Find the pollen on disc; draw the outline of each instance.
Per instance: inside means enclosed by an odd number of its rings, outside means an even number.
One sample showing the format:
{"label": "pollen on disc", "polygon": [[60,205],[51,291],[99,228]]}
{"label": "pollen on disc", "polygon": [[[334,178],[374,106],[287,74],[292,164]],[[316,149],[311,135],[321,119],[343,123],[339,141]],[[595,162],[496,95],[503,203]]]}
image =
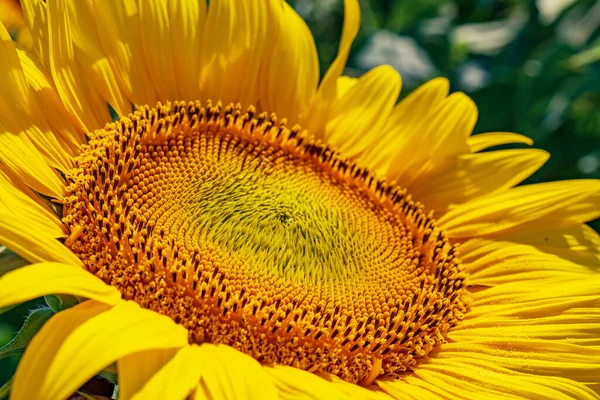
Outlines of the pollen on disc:
{"label": "pollen on disc", "polygon": [[228,344],[266,364],[279,363],[311,371],[331,373],[351,382],[367,385],[379,377],[397,377],[444,340],[449,329],[463,316],[468,300],[463,284],[464,276],[455,250],[430,216],[401,189],[383,181],[326,146],[312,139],[298,127],[289,129],[273,115],[257,114],[253,107],[244,112],[239,107],[177,102],[144,108],[93,133],[67,176],[69,187],[64,209],[64,221],[73,233],[66,243],[90,272],[119,289],[124,298],[168,316],[188,329],[190,342]]}

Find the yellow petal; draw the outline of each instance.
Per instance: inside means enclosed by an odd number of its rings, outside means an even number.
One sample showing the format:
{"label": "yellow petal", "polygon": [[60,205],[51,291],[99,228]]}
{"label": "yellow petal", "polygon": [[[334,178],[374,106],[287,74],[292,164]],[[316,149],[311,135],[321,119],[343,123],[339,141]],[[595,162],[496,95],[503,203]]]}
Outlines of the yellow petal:
{"label": "yellow petal", "polygon": [[469,137],[467,141],[472,153],[478,152],[485,149],[492,147],[506,144],[521,143],[529,145],[533,145],[533,140],[530,138],[519,134],[506,132],[492,132],[488,133],[479,134]]}
{"label": "yellow petal", "polygon": [[92,3],[99,26],[103,27],[102,32],[99,36],[109,64],[123,86],[123,90],[133,103],[141,105],[146,104],[155,105],[159,99],[149,74],[145,59],[145,54],[142,42],[140,17],[138,4],[137,0],[109,1],[94,0]]}
{"label": "yellow petal", "polygon": [[169,318],[139,307],[136,303],[122,301],[111,309],[86,321],[66,336],[54,356],[41,361],[47,368],[43,378],[35,381],[41,382],[39,390],[39,399],[58,399],[67,397],[102,369],[123,357],[141,351],[156,349],[182,347],[187,345],[187,330]]}
{"label": "yellow petal", "polygon": [[576,180],[570,181],[554,182],[523,186],[514,188],[506,192],[494,194],[470,201],[451,210],[438,220],[439,225],[444,228],[450,238],[461,238],[472,237],[500,232],[534,221],[540,220],[549,215],[562,215],[564,219],[568,219],[570,207],[576,204],[584,206],[589,204],[591,198],[600,192],[600,181],[590,180]]}
{"label": "yellow petal", "polygon": [[335,385],[312,373],[288,366],[276,365],[272,367],[266,367],[265,370],[270,376],[274,383],[279,393],[279,397],[283,400],[288,399],[347,399],[349,398]]}
{"label": "yellow petal", "polygon": [[39,107],[36,112],[44,116],[50,126],[55,133],[64,150],[71,156],[77,155],[80,144],[86,143],[86,138],[82,127],[77,125],[77,120],[66,110],[59,97],[55,87],[50,73],[44,65],[25,51],[16,49],[23,69],[24,74],[32,93]]}
{"label": "yellow petal", "polygon": [[352,399],[375,400],[393,400],[396,398],[387,394],[374,384],[368,387],[363,387],[343,380],[335,376],[332,375],[327,377],[337,389]]}
{"label": "yellow petal", "polygon": [[49,66],[49,57],[48,34],[49,36],[47,21],[47,6],[44,0],[21,0],[20,2],[26,22],[32,35],[33,47],[40,61],[44,63],[44,65]]}
{"label": "yellow petal", "polygon": [[546,253],[531,246],[496,239],[476,238],[461,244],[461,259],[466,271],[469,272],[468,281],[470,285],[479,285],[492,286],[520,281],[525,285],[529,284],[531,280],[554,280],[559,277],[563,279],[578,279],[586,279],[588,275],[595,273],[595,268],[583,266],[551,254]]}
{"label": "yellow petal", "polygon": [[341,98],[342,97],[358,82],[358,78],[351,77],[347,76],[340,76],[337,81],[336,83],[337,91],[337,98]]}
{"label": "yellow petal", "polygon": [[0,22],[0,65],[4,73],[0,77],[0,82],[3,88],[2,96],[11,105],[15,105],[23,110],[27,110],[29,106],[28,101],[28,96],[29,92],[19,61],[13,41],[5,27]]}
{"label": "yellow petal", "polygon": [[0,69],[8,72],[0,76],[0,87],[4,88],[0,93],[0,159],[11,171],[37,191],[46,195],[60,198],[64,190],[61,180],[58,175],[46,164],[51,160],[55,166],[68,164],[66,156],[57,144],[53,137],[45,137],[46,133],[42,133],[36,123],[32,100],[14,44],[4,27],[0,24]]}
{"label": "yellow petal", "polygon": [[[176,69],[172,55],[171,57],[173,46],[171,36],[171,22],[169,16],[167,2],[156,0],[145,1],[139,2],[141,36],[144,53],[144,59],[154,86],[161,100],[175,100],[180,98],[177,88]],[[183,37],[176,40],[185,40]]]}
{"label": "yellow petal", "polygon": [[529,319],[525,319],[503,316],[483,316],[462,322],[459,326],[455,327],[450,334],[451,339],[458,342],[478,340],[485,338],[532,338],[556,341],[573,344],[584,345],[600,345],[600,339],[595,334],[600,328],[600,309],[579,309],[573,309],[559,315],[543,316]]}
{"label": "yellow petal", "polygon": [[387,393],[395,399],[418,400],[440,400],[444,398],[427,389],[416,384],[412,384],[401,380],[396,380],[394,381],[377,381],[377,384]]}
{"label": "yellow petal", "polygon": [[[596,348],[536,339],[517,339],[513,340],[504,338],[492,340],[484,338],[480,342],[452,343],[444,345],[434,360],[440,362],[463,357],[472,360],[471,364],[480,361],[498,368],[508,369],[526,374],[535,375],[542,379],[547,377],[548,384],[556,380],[550,377],[556,377],[582,382],[595,382],[600,373],[599,350]],[[495,381],[486,379],[487,383]],[[502,382],[497,378],[495,382]],[[577,385],[576,381],[571,383]]]}
{"label": "yellow petal", "polygon": [[323,78],[319,91],[327,94],[326,98],[331,98],[335,93],[337,80],[341,75],[345,67],[350,51],[351,46],[358,32],[360,25],[360,9],[358,1],[348,0],[344,0],[344,23],[337,55]]}
{"label": "yellow petal", "polygon": [[[66,247],[62,243],[55,239],[56,234],[56,230],[48,228],[47,224],[37,222],[32,220],[26,221],[21,221],[14,218],[14,216],[4,211],[0,213],[0,242],[7,247],[22,257],[31,262],[35,262],[56,261],[74,265],[80,265],[81,261]],[[28,223],[25,230],[23,223]]]}
{"label": "yellow petal", "polygon": [[[385,127],[392,128],[399,126],[411,127],[421,123],[432,114],[432,112],[440,106],[449,93],[449,80],[441,77],[430,80],[416,89],[400,102],[394,109]],[[414,135],[414,132],[407,132],[408,135]]]}
{"label": "yellow petal", "polygon": [[266,62],[261,72],[262,78],[260,103],[263,110],[276,113],[279,118],[287,118],[289,125],[293,125],[299,121],[299,116],[306,112],[309,103],[316,91],[319,78],[319,67],[317,53],[313,37],[307,25],[286,2],[281,2],[272,7],[272,19],[276,25],[273,33],[269,33],[267,40],[269,41],[265,49],[265,58]]}
{"label": "yellow petal", "polygon": [[93,299],[111,305],[117,304],[121,297],[117,289],[106,284],[90,273],[77,266],[65,264],[48,262],[29,265],[7,273],[0,278],[0,308],[11,305],[20,303],[43,296],[51,294],[68,294]]}
{"label": "yellow petal", "polygon": [[426,179],[418,180],[411,188],[411,194],[428,208],[435,210],[438,216],[452,206],[464,203],[472,199],[511,188],[526,179],[541,167],[549,159],[549,154],[545,151],[534,149],[516,149],[514,150],[505,150],[476,154],[466,154],[458,157],[457,163],[444,171],[437,171]]}
{"label": "yellow petal", "polygon": [[316,95],[310,105],[309,111],[301,122],[301,125],[306,128],[314,135],[320,138],[324,135],[324,127],[327,121],[327,117],[331,103],[338,97],[336,92],[337,88],[337,80],[341,75],[345,67],[350,51],[351,45],[358,32],[360,24],[360,8],[357,0],[344,0],[344,23],[337,55],[335,59],[325,74],[320,84]]}
{"label": "yellow petal", "polygon": [[449,89],[449,81],[445,78],[435,78],[424,84],[411,93],[394,108],[383,129],[381,138],[360,157],[364,163],[381,174],[387,173],[392,159],[402,153],[407,157],[413,156],[404,150],[416,146],[410,143],[419,141],[421,132],[420,127],[424,122],[428,123],[433,118],[435,110],[441,105],[443,100],[447,97]]}
{"label": "yellow petal", "polygon": [[271,379],[262,366],[253,358],[225,345],[203,344],[197,352],[199,359],[203,360],[202,379],[196,390],[195,399],[279,399],[276,388]]}
{"label": "yellow petal", "polygon": [[206,4],[205,0],[197,1],[178,0],[178,1],[168,1],[168,8],[171,30],[171,39],[173,63],[176,67],[176,72],[177,88],[180,95],[180,100],[188,100],[190,101],[202,99],[199,88],[199,81],[200,47],[202,43],[203,27],[206,15]]}
{"label": "yellow petal", "polygon": [[94,9],[90,1],[77,1],[71,3],[68,8],[69,16],[69,21],[76,59],[80,62],[83,73],[92,85],[115,110],[120,115],[128,115],[132,110],[130,101],[124,94],[107,58],[104,53],[98,31],[102,35],[106,27],[97,25]]}
{"label": "yellow petal", "polygon": [[497,366],[492,362],[455,357],[451,359],[435,360],[416,369],[410,383],[415,385],[418,380],[435,386],[453,397],[484,400],[491,399],[513,399],[532,398],[550,400],[562,398],[579,399],[594,399],[593,392],[582,384],[574,381],[560,378],[527,375],[514,372],[508,369]]}
{"label": "yellow petal", "polygon": [[43,200],[6,168],[4,165],[0,164],[0,192],[2,195],[0,198],[1,214],[8,215],[25,226],[29,226],[30,223],[43,227],[44,233],[48,233],[50,238],[54,239],[64,237],[66,233],[66,229],[60,220],[48,207]]}
{"label": "yellow petal", "polygon": [[[174,348],[167,348],[163,349],[157,349],[140,352],[128,355],[120,359],[117,363],[119,390],[119,400],[129,400],[144,387],[144,386],[165,364],[170,361],[179,349]],[[194,388],[198,381],[198,378],[194,383]]]}
{"label": "yellow petal", "polygon": [[392,68],[384,65],[373,69],[360,77],[355,85],[343,96],[335,101],[332,107],[326,127],[325,140],[339,149],[344,154],[351,157],[359,154],[371,145],[379,140],[380,131],[392,110],[400,91],[401,81],[399,74]]}
{"label": "yellow petal", "polygon": [[581,201],[577,203],[573,203],[562,210],[557,210],[549,214],[544,217],[544,223],[551,226],[557,224],[562,224],[585,223],[597,219],[600,215],[600,192],[596,192],[585,199],[585,201]]}
{"label": "yellow petal", "polygon": [[411,139],[391,161],[387,175],[389,179],[398,181],[403,187],[408,187],[424,173],[429,173],[455,161],[455,157],[470,152],[465,141],[471,133],[477,119],[477,108],[471,99],[462,93],[454,93],[444,100],[438,108],[434,110],[432,116],[421,121]]}
{"label": "yellow petal", "polygon": [[3,121],[14,133],[21,132],[25,135],[50,166],[65,171],[72,166],[71,159],[55,135],[51,130],[44,113],[39,111],[40,107],[28,82],[18,53],[8,33],[0,26],[0,36],[2,40],[2,67],[11,72],[7,74],[8,80],[2,83],[3,90],[2,94],[4,106],[2,112]]}
{"label": "yellow petal", "polygon": [[245,107],[257,103],[260,66],[264,48],[269,2],[264,1],[256,2],[251,2],[244,0],[224,0],[210,3],[205,22],[201,51],[200,68],[200,87],[204,97],[216,101],[220,100],[224,104],[240,102]]}
{"label": "yellow petal", "polygon": [[[86,301],[64,311],[58,313],[47,322],[34,337],[25,351],[18,365],[11,391],[11,400],[17,400],[46,399],[45,394],[40,392],[42,383],[47,373],[47,369],[67,337],[74,331],[86,322],[96,316],[109,310],[111,306],[93,301]],[[36,382],[35,386],[32,382]],[[65,398],[71,393],[68,393]]]}
{"label": "yellow petal", "polygon": [[[20,126],[26,121],[20,120],[20,116],[15,116],[8,120],[3,120],[0,124],[0,161],[16,176],[37,192],[56,199],[62,199],[65,189],[65,187],[59,174],[49,166],[41,154],[27,136]],[[5,125],[6,121],[11,125]]]}
{"label": "yellow petal", "polygon": [[[186,399],[193,389],[198,386],[203,371],[212,367],[198,346],[193,345],[183,347],[152,376],[145,384],[142,389],[133,395],[132,400],[139,400]],[[119,386],[119,398],[122,398],[121,386]],[[137,368],[137,365],[132,365],[131,368]]]}
{"label": "yellow petal", "polygon": [[[498,285],[472,294],[473,300],[473,306],[467,315],[467,319],[476,318],[483,316],[511,316],[521,318],[536,318],[551,315],[558,315],[574,308],[588,308],[597,306],[600,296],[597,289],[600,284],[600,278],[596,274],[586,276],[583,280],[581,275],[566,278],[561,276],[541,281],[529,281],[525,284],[519,281]],[[561,291],[556,290],[556,285],[560,285]]]}
{"label": "yellow petal", "polygon": [[67,10],[74,5],[64,0],[48,0],[47,24],[49,29],[49,66],[59,95],[67,110],[75,116],[80,124],[88,130],[93,130],[103,125],[111,120],[105,100],[92,87],[77,61],[73,44],[72,28],[69,22],[69,14]]}
{"label": "yellow petal", "polygon": [[557,256],[564,260],[568,260],[574,263],[589,267],[596,268],[600,263],[600,235],[587,225],[581,224],[568,225],[570,226],[558,225],[544,225],[527,227],[505,234],[501,233],[493,238],[497,241],[507,241],[535,247],[539,251]]}

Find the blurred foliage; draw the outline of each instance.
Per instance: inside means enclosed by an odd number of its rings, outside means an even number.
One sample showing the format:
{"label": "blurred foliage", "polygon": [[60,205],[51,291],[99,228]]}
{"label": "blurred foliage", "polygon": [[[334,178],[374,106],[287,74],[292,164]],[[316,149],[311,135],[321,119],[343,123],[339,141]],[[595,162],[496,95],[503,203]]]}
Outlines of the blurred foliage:
{"label": "blurred foliage", "polygon": [[[549,162],[528,181],[535,182],[579,178],[600,178],[600,62],[600,1],[590,0],[386,0],[361,0],[362,26],[351,52],[346,74],[356,76],[377,65],[387,63],[395,67],[403,76],[403,96],[425,81],[436,76],[448,77],[454,90],[464,91],[475,100],[479,109],[479,119],[474,132],[507,131],[522,133],[534,139],[535,146],[549,151],[552,156]],[[343,4],[341,0],[296,0],[291,2],[312,29],[319,52],[322,75],[335,56],[343,22]]]}

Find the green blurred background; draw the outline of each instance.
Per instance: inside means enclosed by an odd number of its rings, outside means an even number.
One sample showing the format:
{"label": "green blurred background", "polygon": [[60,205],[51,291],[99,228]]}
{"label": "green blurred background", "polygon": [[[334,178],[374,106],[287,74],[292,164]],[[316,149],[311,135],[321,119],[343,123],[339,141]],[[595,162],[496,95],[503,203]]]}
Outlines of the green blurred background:
{"label": "green blurred background", "polygon": [[[474,132],[507,131],[521,133],[534,139],[535,146],[550,151],[552,158],[529,182],[580,178],[600,178],[600,65],[600,0],[409,0],[379,1],[361,1],[362,17],[361,29],[352,49],[346,74],[357,76],[379,64],[390,64],[401,73],[403,80],[402,97],[432,77],[443,76],[449,78],[453,91],[463,91],[474,99],[479,109],[479,119]],[[335,56],[343,18],[343,8],[340,0],[296,0],[291,2],[312,30],[319,52],[322,73]]]}
{"label": "green blurred background", "polygon": [[[535,182],[579,178],[600,178],[600,62],[600,0],[416,0],[372,1],[361,0],[362,18],[361,30],[352,48],[346,75],[357,76],[380,64],[390,64],[403,75],[402,97],[431,77],[446,76],[451,82],[453,91],[463,91],[473,98],[479,107],[479,120],[474,132],[505,131],[522,133],[534,139],[536,147],[549,151],[552,156],[548,163],[527,182]],[[335,56],[343,22],[343,5],[341,0],[294,0],[290,2],[311,28],[318,48],[322,74]],[[20,327],[29,310],[40,305],[34,302],[20,306],[0,318],[0,345],[8,341]],[[8,378],[16,362],[15,357],[0,361],[0,385]],[[591,224],[598,230],[600,223]]]}

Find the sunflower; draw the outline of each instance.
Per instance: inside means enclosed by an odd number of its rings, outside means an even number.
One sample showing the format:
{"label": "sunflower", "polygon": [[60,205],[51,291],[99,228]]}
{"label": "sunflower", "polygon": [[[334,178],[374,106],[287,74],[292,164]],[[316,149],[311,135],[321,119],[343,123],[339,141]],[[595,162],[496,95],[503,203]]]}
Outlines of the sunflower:
{"label": "sunflower", "polygon": [[116,371],[119,399],[249,398],[400,399],[475,398],[600,399],[600,237],[584,223],[599,217],[600,181],[567,181],[514,187],[540,168],[549,157],[545,151],[526,148],[490,151],[492,147],[512,143],[533,144],[529,138],[501,131],[470,136],[477,118],[476,105],[462,93],[450,93],[447,79],[430,80],[397,104],[401,77],[388,66],[377,67],[357,79],[341,76],[359,25],[358,0],[344,0],[344,25],[337,56],[321,80],[314,40],[304,21],[284,1],[107,1],[27,0],[21,3],[34,42],[30,51],[13,42],[5,27],[0,28],[1,41],[0,146],[0,243],[30,263],[0,277],[0,308],[45,296],[52,312],[28,344],[12,382],[12,399],[65,399],[101,371]]}

